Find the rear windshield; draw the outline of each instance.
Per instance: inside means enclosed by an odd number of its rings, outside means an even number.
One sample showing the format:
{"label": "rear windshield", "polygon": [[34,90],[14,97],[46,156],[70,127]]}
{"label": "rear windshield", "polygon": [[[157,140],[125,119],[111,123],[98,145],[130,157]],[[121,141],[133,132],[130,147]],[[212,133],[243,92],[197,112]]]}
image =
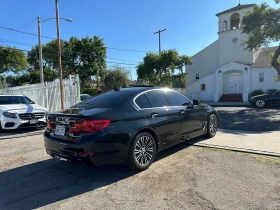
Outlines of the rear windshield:
{"label": "rear windshield", "polygon": [[111,92],[107,92],[93,97],[74,106],[72,107],[79,108],[84,108],[88,109],[97,107],[106,108],[114,108],[118,106],[119,106],[119,104],[126,100],[132,93],[133,92],[117,92],[113,91]]}

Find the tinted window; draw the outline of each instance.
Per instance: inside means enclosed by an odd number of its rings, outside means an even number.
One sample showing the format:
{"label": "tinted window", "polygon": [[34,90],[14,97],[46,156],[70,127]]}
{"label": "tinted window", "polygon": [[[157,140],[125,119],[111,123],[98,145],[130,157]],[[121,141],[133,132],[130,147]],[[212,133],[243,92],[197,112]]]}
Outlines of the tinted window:
{"label": "tinted window", "polygon": [[76,108],[92,108],[97,107],[108,108],[112,108],[117,107],[120,103],[124,101],[130,96],[132,92],[120,92],[110,91],[112,92],[108,92],[95,96],[88,100],[80,103],[74,106]]}
{"label": "tinted window", "polygon": [[27,97],[23,96],[0,96],[0,103],[1,105],[12,104],[34,104],[34,102]]}
{"label": "tinted window", "polygon": [[156,90],[152,91],[146,92],[146,94],[148,98],[151,103],[152,107],[160,107],[169,106],[168,102],[165,96],[161,90]]}
{"label": "tinted window", "polygon": [[89,95],[81,95],[81,101],[87,100],[88,99],[92,97]]}
{"label": "tinted window", "polygon": [[168,90],[169,91],[165,91],[165,92],[167,96],[171,102],[173,106],[184,106],[189,104],[190,102],[187,98],[182,95],[181,94],[174,91]]}
{"label": "tinted window", "polygon": [[135,102],[141,109],[146,108],[151,108],[151,105],[146,95],[147,94],[143,94],[139,96],[138,96],[135,101]]}

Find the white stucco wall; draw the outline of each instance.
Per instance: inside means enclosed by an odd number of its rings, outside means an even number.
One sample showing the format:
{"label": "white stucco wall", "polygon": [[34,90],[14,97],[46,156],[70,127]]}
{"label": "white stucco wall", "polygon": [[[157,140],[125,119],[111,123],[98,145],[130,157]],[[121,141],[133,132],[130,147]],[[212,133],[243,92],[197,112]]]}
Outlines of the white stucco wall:
{"label": "white stucco wall", "polygon": [[[241,44],[244,43],[242,42],[248,38],[249,37],[245,34],[241,34],[241,29],[237,29],[235,30],[224,32],[219,34],[219,66],[222,66],[227,64],[230,62],[234,62],[249,65],[253,63],[253,51],[246,51],[244,50],[245,46]],[[237,43],[232,43],[232,39],[236,37],[238,39]]]}
{"label": "white stucco wall", "polygon": [[[213,101],[215,92],[215,79],[216,81],[215,73],[212,74],[207,76],[188,85],[187,86],[187,91],[186,89],[187,95],[187,97],[193,100],[194,99],[200,100],[203,101]],[[206,85],[206,90],[204,91],[201,90],[201,85],[204,84]]]}
{"label": "white stucco wall", "polygon": [[[280,82],[272,81],[274,80],[272,79],[277,77],[277,73],[275,69],[271,68],[252,68],[251,75],[252,80],[251,85],[252,83],[251,91],[258,89],[261,89],[265,91],[268,89],[272,89],[275,88],[280,89]],[[264,82],[259,82],[259,73],[264,73]]]}
{"label": "white stucco wall", "polygon": [[186,83],[189,84],[197,80],[195,77],[198,72],[200,76],[200,78],[202,78],[211,74],[219,67],[218,64],[218,40],[213,43],[192,57],[193,64],[189,66],[186,67],[186,73],[187,71],[186,79]]}

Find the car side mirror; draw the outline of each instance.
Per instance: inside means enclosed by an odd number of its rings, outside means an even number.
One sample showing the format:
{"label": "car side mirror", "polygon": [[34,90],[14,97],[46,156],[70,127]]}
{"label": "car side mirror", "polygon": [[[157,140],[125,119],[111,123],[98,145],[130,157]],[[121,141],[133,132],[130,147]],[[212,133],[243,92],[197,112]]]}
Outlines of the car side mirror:
{"label": "car side mirror", "polygon": [[201,103],[200,102],[199,100],[193,100],[193,105],[197,106]]}

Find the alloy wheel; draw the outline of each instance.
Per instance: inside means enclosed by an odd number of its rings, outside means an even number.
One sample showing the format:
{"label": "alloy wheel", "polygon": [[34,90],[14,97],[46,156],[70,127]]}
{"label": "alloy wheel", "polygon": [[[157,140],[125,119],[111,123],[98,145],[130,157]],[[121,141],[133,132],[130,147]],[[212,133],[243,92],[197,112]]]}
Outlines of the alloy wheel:
{"label": "alloy wheel", "polygon": [[209,124],[209,128],[210,134],[214,136],[216,134],[218,126],[218,123],[216,115],[212,114],[210,117]]}
{"label": "alloy wheel", "polygon": [[264,107],[265,105],[265,101],[263,100],[257,100],[256,102],[256,106],[260,108]]}
{"label": "alloy wheel", "polygon": [[137,140],[134,151],[134,156],[136,161],[140,166],[144,166],[149,164],[152,160],[154,152],[154,144],[152,139],[148,136],[143,136]]}

